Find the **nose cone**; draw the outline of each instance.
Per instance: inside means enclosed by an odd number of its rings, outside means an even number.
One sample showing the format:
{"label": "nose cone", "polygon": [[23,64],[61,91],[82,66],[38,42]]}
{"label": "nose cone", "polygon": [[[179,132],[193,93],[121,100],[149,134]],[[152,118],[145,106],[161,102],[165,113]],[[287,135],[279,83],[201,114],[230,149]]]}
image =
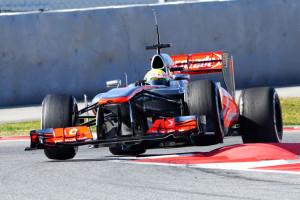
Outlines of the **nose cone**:
{"label": "nose cone", "polygon": [[93,104],[99,101],[101,98],[103,94],[104,93],[100,93],[96,95],[92,100],[92,104]]}

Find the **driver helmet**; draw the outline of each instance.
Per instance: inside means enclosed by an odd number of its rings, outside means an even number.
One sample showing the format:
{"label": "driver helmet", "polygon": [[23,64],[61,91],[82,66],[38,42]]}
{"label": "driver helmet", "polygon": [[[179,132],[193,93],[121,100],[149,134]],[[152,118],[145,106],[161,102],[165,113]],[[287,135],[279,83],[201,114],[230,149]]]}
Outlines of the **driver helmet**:
{"label": "driver helmet", "polygon": [[153,85],[168,85],[170,80],[169,76],[166,72],[161,69],[151,69],[151,70],[147,72],[144,78],[146,84]]}

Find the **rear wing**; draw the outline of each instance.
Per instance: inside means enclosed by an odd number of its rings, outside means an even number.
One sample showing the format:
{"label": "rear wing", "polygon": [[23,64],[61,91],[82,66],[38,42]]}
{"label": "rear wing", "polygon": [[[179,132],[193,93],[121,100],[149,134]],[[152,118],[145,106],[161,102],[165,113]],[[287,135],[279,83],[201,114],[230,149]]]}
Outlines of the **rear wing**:
{"label": "rear wing", "polygon": [[186,74],[202,74],[211,73],[222,72],[222,68],[223,64],[222,62],[224,59],[228,54],[224,54],[223,52],[203,52],[205,53],[184,54],[171,56],[172,59],[174,63],[174,65],[170,67],[170,71],[174,73],[175,74],[181,73]]}
{"label": "rear wing", "polygon": [[217,52],[204,52],[191,54],[187,54],[175,55],[171,56],[174,64],[169,67],[170,71],[174,74],[192,74],[190,75],[199,74],[222,73],[224,81],[228,91],[234,98],[235,94],[235,84],[234,75],[233,58],[226,52],[219,51]]}

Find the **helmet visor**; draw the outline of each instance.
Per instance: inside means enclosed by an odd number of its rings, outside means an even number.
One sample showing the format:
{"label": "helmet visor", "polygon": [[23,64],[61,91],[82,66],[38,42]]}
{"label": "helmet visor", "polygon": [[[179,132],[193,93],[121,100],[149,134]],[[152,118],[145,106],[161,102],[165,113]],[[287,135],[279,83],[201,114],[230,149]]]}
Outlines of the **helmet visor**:
{"label": "helmet visor", "polygon": [[148,84],[153,85],[168,85],[168,80],[164,79],[159,79],[161,80],[151,80],[147,81]]}

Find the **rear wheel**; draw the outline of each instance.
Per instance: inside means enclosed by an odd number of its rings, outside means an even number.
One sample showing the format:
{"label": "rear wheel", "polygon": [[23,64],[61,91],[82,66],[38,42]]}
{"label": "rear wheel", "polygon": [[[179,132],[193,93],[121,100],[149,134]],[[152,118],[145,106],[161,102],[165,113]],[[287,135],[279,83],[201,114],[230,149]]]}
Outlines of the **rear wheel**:
{"label": "rear wheel", "polygon": [[127,155],[136,156],[145,153],[146,151],[145,147],[142,147],[144,146],[137,144],[139,145],[129,145],[131,146],[121,144],[117,144],[113,146],[111,146],[109,147],[109,151],[114,155]]}
{"label": "rear wheel", "polygon": [[197,145],[211,145],[223,142],[224,132],[224,125],[222,113],[222,108],[220,95],[217,87],[212,81],[206,80],[199,80],[190,83],[187,88],[185,95],[185,99],[190,114],[198,116],[205,115],[206,119],[206,132],[212,133],[210,134],[204,133],[206,134],[192,135],[191,140],[192,144]]}
{"label": "rear wheel", "polygon": [[239,102],[240,114],[241,112],[240,121],[240,125],[242,137],[244,143],[258,143],[262,142],[271,143],[278,143],[282,140],[283,130],[281,108],[280,101],[278,96],[274,88],[264,87],[258,88],[252,88],[244,90],[241,95]]}
{"label": "rear wheel", "polygon": [[[77,105],[74,97],[66,95],[47,95],[43,101],[42,106],[42,116],[41,123],[42,129],[51,128],[61,128],[73,126],[75,122],[75,112],[77,108]],[[52,148],[44,149],[44,153],[49,159],[64,160],[73,158],[76,154],[78,147],[62,147],[60,148]]]}

